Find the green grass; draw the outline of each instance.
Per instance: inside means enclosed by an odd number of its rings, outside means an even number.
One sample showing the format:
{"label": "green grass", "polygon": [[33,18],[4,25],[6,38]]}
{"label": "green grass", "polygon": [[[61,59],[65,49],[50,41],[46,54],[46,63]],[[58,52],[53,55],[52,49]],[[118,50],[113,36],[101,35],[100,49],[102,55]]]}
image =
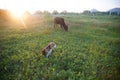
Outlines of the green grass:
{"label": "green grass", "polygon": [[[55,30],[53,27],[53,17],[48,15],[47,16],[43,16],[31,17],[27,20],[25,21],[26,25],[27,28],[23,28],[22,24],[18,23],[4,23],[6,24],[1,23],[0,36],[0,71],[1,69],[0,76],[0,80],[107,80],[105,79],[112,80],[116,80],[120,79],[120,25],[119,20],[120,22],[120,16],[99,16],[77,15],[67,15],[63,16],[65,19],[65,21],[69,27],[69,31],[67,32],[66,32],[59,28],[60,29]],[[54,42],[57,44],[57,48],[53,49],[53,54],[48,58],[44,57],[41,52],[41,50],[50,42]]]}

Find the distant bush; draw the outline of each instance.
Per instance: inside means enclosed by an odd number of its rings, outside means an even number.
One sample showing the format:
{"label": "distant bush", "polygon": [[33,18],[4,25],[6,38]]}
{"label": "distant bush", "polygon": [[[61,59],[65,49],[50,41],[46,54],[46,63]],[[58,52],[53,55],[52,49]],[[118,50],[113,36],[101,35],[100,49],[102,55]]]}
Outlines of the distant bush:
{"label": "distant bush", "polygon": [[59,14],[57,10],[55,10],[51,13],[55,15],[58,14]]}

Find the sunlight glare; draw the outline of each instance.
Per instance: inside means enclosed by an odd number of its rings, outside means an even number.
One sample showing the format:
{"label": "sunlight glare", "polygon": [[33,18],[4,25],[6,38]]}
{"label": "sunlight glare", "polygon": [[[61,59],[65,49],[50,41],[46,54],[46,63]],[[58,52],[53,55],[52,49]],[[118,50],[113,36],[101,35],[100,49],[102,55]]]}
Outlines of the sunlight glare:
{"label": "sunlight glare", "polygon": [[10,10],[12,14],[16,17],[21,18],[24,12],[25,11],[20,11],[15,9],[11,9],[13,10]]}
{"label": "sunlight glare", "polygon": [[24,28],[27,29],[27,27],[22,17],[21,16],[20,20]]}
{"label": "sunlight glare", "polygon": [[19,8],[19,10],[14,8],[12,9],[10,9],[11,14],[12,12],[13,17],[19,19],[21,24],[24,26],[22,27],[26,29],[27,27],[24,21],[23,16],[23,15],[25,11],[24,12],[21,8],[21,11]]}

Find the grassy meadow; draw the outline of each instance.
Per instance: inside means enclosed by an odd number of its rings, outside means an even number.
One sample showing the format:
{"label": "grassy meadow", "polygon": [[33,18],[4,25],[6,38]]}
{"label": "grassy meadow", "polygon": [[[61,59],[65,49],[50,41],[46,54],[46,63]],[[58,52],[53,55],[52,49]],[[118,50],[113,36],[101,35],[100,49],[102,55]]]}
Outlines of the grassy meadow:
{"label": "grassy meadow", "polygon": [[[23,21],[21,20],[8,21],[1,19],[0,20],[0,80],[119,80],[120,78],[120,16],[97,15],[94,16],[90,15],[81,15],[83,14],[74,15],[70,14],[72,15],[61,15],[65,20],[65,21],[69,28],[68,32],[63,31],[59,26],[58,29],[54,29],[53,26],[53,16],[51,15],[44,15],[30,16]],[[53,51],[51,56],[48,58],[42,55],[41,50],[50,42],[55,42],[57,46]]]}

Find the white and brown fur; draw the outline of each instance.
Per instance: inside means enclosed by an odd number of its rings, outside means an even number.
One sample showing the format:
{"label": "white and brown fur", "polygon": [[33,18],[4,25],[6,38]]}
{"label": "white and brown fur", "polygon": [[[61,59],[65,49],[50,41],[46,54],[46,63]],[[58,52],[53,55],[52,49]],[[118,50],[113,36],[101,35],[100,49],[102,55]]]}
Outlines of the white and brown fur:
{"label": "white and brown fur", "polygon": [[54,42],[50,42],[42,51],[42,54],[47,57],[49,57],[51,55],[53,47],[54,48],[56,48],[56,44]]}

